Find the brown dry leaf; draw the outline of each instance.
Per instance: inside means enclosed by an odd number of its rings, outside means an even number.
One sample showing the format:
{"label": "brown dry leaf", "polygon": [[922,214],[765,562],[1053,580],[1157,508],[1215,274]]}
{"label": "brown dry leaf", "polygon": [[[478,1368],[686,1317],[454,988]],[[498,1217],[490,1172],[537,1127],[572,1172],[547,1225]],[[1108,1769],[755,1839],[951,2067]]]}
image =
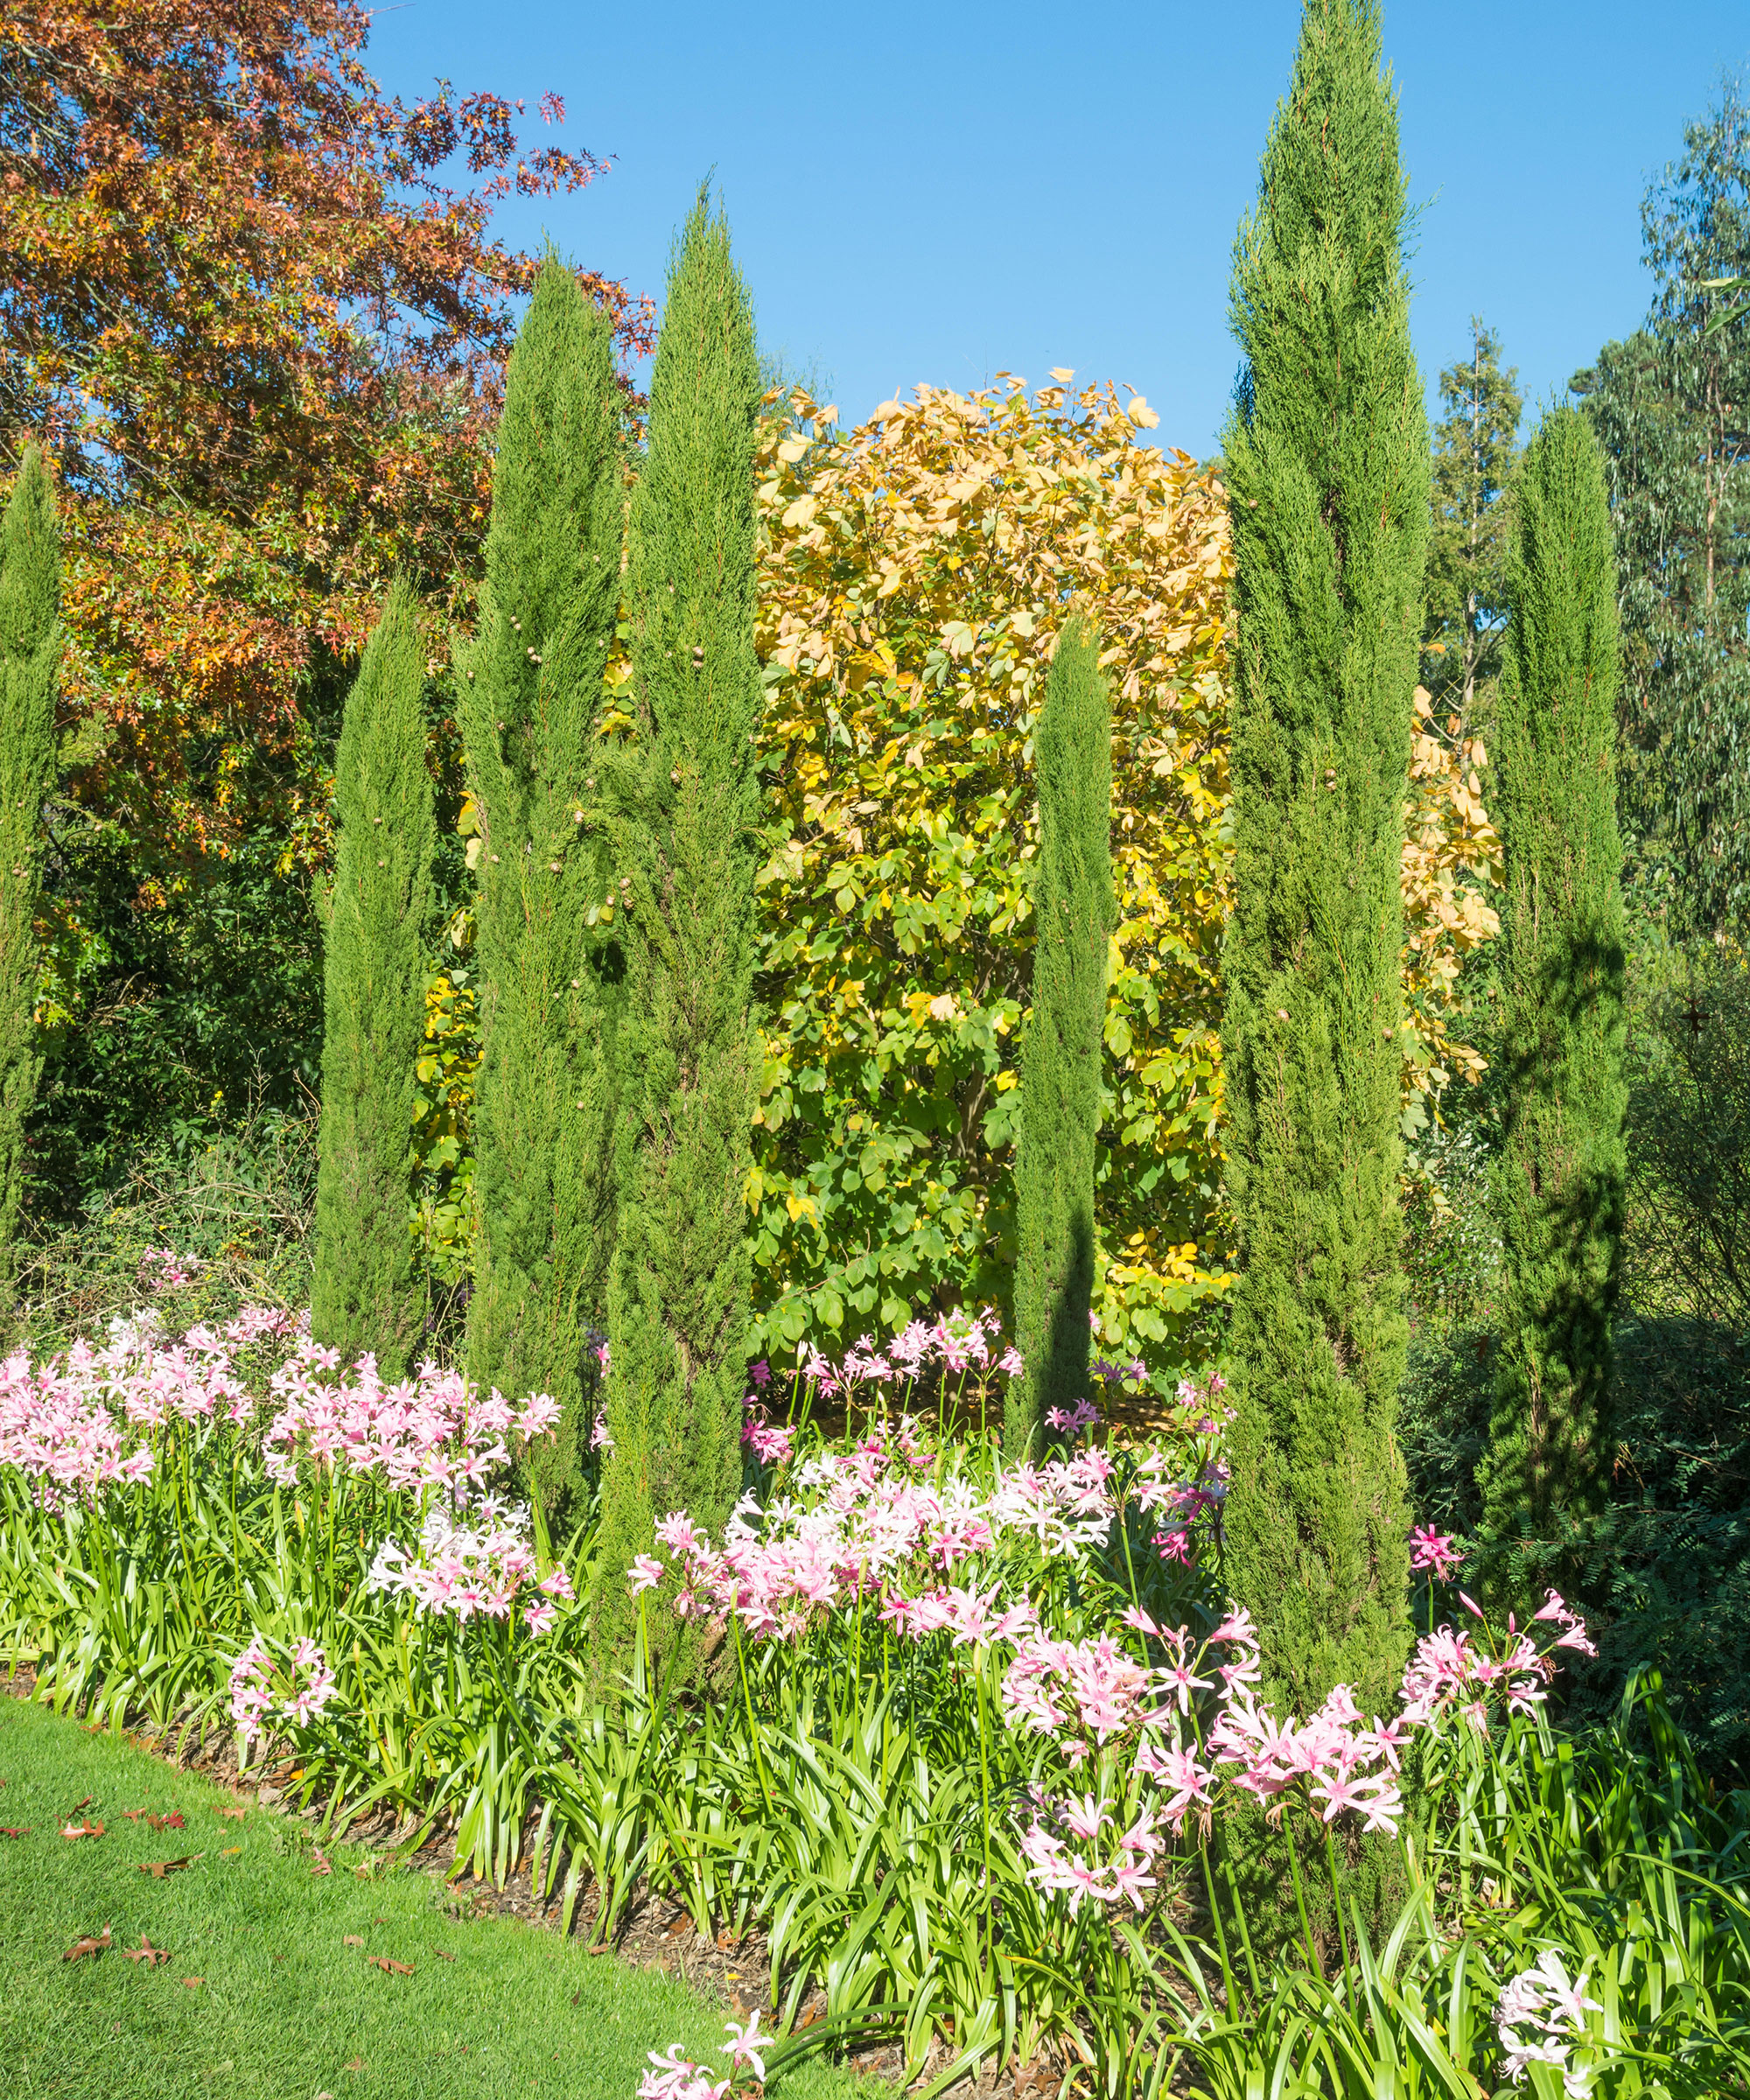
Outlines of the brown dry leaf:
{"label": "brown dry leaf", "polygon": [[60,1834],[65,1839],[73,1840],[86,1837],[102,1836],[105,1829],[102,1821],[94,1824],[87,1822],[75,1826],[70,1823],[62,1828]]}
{"label": "brown dry leaf", "polygon": [[15,1839],[22,1838],[32,1826],[24,1826],[23,1828],[0,1827],[0,1836]]}
{"label": "brown dry leaf", "polygon": [[156,1830],[166,1829],[181,1829],[186,1827],[185,1819],[178,1810],[163,1814],[148,1816],[147,1820],[150,1827]]}
{"label": "brown dry leaf", "polygon": [[415,1972],[412,1966],[394,1960],[385,1956],[366,1956],[368,1964],[375,1966],[385,1972],[410,1976]]}
{"label": "brown dry leaf", "polygon": [[457,1959],[455,1954],[434,1946],[431,1950],[438,1958],[446,1962],[452,1963]]}
{"label": "brown dry leaf", "polygon": [[81,1936],[64,1954],[63,1960],[74,1961],[88,1956],[94,1956],[108,1949],[111,1944],[111,1927],[107,1922],[100,1935]]}
{"label": "brown dry leaf", "polygon": [[248,1811],[246,1806],[232,1808],[222,1808],[214,1806],[214,1812],[224,1819],[240,1820],[245,1818]]}
{"label": "brown dry leaf", "polygon": [[362,1936],[347,1935],[343,1936],[343,1945],[349,1947],[362,1947],[366,1943]]}
{"label": "brown dry leaf", "polygon": [[66,1812],[69,1822],[72,1818],[94,1802],[94,1796],[88,1796]]}
{"label": "brown dry leaf", "polygon": [[331,1863],[319,1847],[313,1847],[315,1863],[310,1870],[312,1877],[330,1875],[332,1871]]}
{"label": "brown dry leaf", "polygon": [[185,1987],[194,1988],[201,1986],[204,1983],[204,1978],[198,1977],[186,1977],[181,1979]]}
{"label": "brown dry leaf", "polygon": [[666,1929],[669,1936],[679,1936],[693,1929],[693,1921],[690,1916],[682,1915],[669,1925]]}
{"label": "brown dry leaf", "polygon": [[152,1947],[147,1936],[143,1933],[141,1945],[136,1949],[120,1949],[123,1957],[132,1962],[144,1962],[149,1967],[165,1964],[170,1958],[169,1950]]}
{"label": "brown dry leaf", "polygon": [[138,1871],[158,1879],[164,1879],[168,1875],[188,1868],[200,1858],[205,1856],[204,1852],[164,1861],[139,1863]]}
{"label": "brown dry leaf", "polygon": [[242,1848],[239,1844],[228,1847],[222,1848],[219,1856],[222,1857],[240,1854]]}
{"label": "brown dry leaf", "polygon": [[364,2060],[360,2057],[356,2057],[349,2061],[344,2068],[350,2071],[355,2072],[362,2070],[365,2067]]}

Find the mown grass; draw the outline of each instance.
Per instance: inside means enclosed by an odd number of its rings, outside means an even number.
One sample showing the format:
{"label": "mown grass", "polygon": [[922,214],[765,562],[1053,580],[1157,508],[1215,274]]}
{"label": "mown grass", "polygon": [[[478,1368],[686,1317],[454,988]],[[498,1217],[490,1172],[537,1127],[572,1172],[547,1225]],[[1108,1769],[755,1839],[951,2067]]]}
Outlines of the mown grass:
{"label": "mown grass", "polygon": [[[254,1805],[238,1820],[234,1795],[111,1736],[94,1733],[18,1698],[0,1698],[0,1826],[24,1833],[0,1838],[0,2079],[9,2100],[166,2100],[221,2094],[265,2100],[493,2100],[632,2099],[648,2051],[680,2040],[697,2061],[722,2066],[723,2015],[683,1986],[512,1919],[447,1915],[444,1886],[413,1871],[360,1880],[357,1852],[332,1847],[328,1875],[315,1874],[306,1831]],[[783,2100],[844,2100],[863,2087],[847,2072],[812,2061],[774,2082]],[[108,1924],[110,1950],[70,1963],[66,1950]],[[162,1964],[122,1958],[144,1936],[171,1956]],[[155,1879],[142,1864],[200,1854],[188,1868]],[[154,1829],[124,1810],[182,1815],[186,1827]],[[68,1819],[103,1824],[102,1837],[63,1838]],[[409,1966],[411,1975],[374,1966],[375,1955]]]}

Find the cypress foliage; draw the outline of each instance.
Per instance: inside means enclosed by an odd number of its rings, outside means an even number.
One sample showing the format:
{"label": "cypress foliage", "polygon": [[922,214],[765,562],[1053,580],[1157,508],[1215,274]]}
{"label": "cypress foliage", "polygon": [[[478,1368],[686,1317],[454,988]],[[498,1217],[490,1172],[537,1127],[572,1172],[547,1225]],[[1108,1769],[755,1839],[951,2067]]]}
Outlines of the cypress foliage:
{"label": "cypress foliage", "polygon": [[1512,1535],[1547,1541],[1555,1517],[1596,1509],[1605,1494],[1610,1466],[1610,1320],[1618,1289],[1625,1194],[1624,960],[1614,745],[1619,652],[1614,541],[1601,452],[1582,416],[1564,408],[1548,415],[1528,448],[1512,502],[1509,578],[1510,620],[1499,706],[1495,809],[1507,870],[1502,922],[1503,1140],[1494,1180],[1506,1295],[1498,1383],[1481,1478],[1484,1532],[1494,1541],[1488,1586],[1506,1600],[1524,1602],[1536,1572],[1513,1572]]}
{"label": "cypress foliage", "polygon": [[459,712],[480,834],[477,918],[481,1046],[474,1107],[479,1230],[466,1339],[470,1376],[512,1398],[543,1390],[561,1402],[560,1438],[537,1461],[536,1502],[555,1517],[575,1487],[587,1435],[583,1376],[585,1327],[602,1312],[613,1232],[612,1046],[617,953],[589,920],[608,890],[603,837],[593,818],[596,722],[617,614],[623,501],[620,402],[608,318],[585,298],[571,273],[550,256],[541,272],[511,358],[494,472],[480,635],[464,667]]}
{"label": "cypress foliage", "polygon": [[424,658],[411,590],[398,579],[368,646],[347,699],[336,762],[336,868],[326,906],[321,1137],[315,1222],[312,1332],[348,1362],[372,1350],[386,1379],[399,1381],[410,1368],[422,1332],[424,1297],[407,1213],[413,1159],[412,1115],[424,1024],[435,828],[431,780],[425,760]]}
{"label": "cypress foliage", "polygon": [[1236,899],[1225,949],[1228,1180],[1241,1257],[1232,1298],[1233,1480],[1225,1517],[1227,1578],[1260,1629],[1266,1700],[1304,1714],[1347,1682],[1363,1712],[1385,1712],[1408,1648],[1406,1484],[1392,1429],[1405,1347],[1396,1180],[1399,1164],[1401,849],[1429,500],[1429,438],[1409,335],[1395,95],[1380,69],[1380,18],[1372,0],[1308,0],[1292,82],[1264,155],[1259,203],[1237,240],[1233,311],[1248,369],[1225,441],[1237,568],[1238,646],[1233,732]]}
{"label": "cypress foliage", "polygon": [[34,1017],[39,962],[34,924],[41,874],[41,810],[54,772],[54,720],[61,638],[60,620],[60,542],[52,487],[39,451],[32,445],[24,455],[0,528],[0,1310],[11,1303],[15,1236],[23,1193],[24,1130],[42,1068]]}
{"label": "cypress foliage", "polygon": [[1033,902],[1035,933],[1032,1016],[1021,1048],[1020,1129],[1016,1172],[1018,1250],[1014,1309],[1026,1376],[1011,1382],[1004,1427],[1005,1449],[1014,1458],[1043,1438],[1048,1408],[1069,1408],[1086,1395],[1096,1240],[1094,1205],[1096,1146],[1101,1116],[1102,1047],[1109,942],[1116,911],[1110,849],[1111,776],[1110,700],[1098,666],[1098,635],[1082,622],[1067,625],[1054,658],[1034,742],[1041,839]]}
{"label": "cypress foliage", "polygon": [[609,1307],[607,1418],[614,1445],[606,1474],[598,1648],[605,1670],[625,1657],[634,1620],[625,1583],[631,1559],[651,1546],[654,1518],[680,1508],[714,1530],[725,1521],[738,1488],[751,1269],[746,1196],[757,1074],[752,1011],[760,687],[754,644],[756,519],[752,460],[760,377],[750,302],[732,256],[727,225],[700,195],[672,262],[650,396],[648,450],[633,500],[630,579],[636,732],[611,774],[615,851],[627,899],[628,961],[622,1063],[630,1082],[621,1119],[623,1203]]}

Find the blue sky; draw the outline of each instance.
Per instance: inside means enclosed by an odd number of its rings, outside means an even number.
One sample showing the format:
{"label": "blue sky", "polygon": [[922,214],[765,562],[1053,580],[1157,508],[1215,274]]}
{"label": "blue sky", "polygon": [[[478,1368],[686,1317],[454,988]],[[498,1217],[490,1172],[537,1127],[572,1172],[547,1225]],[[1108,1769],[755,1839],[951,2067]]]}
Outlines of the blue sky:
{"label": "blue sky", "polygon": [[[1254,193],[1258,152],[1291,65],[1299,9],[1284,0],[1182,0],[1088,17],[1020,0],[889,0],[881,7],[653,0],[617,7],[413,0],[377,14],[368,59],[386,87],[416,94],[438,75],[527,99],[556,88],[568,106],[554,140],[615,158],[613,169],[578,198],[502,206],[500,232],[530,247],[549,232],[564,253],[659,296],[673,230],[707,170],[720,184],[766,347],[825,378],[846,422],[917,381],[968,389],[1007,369],[1040,384],[1054,364],[1136,386],[1162,414],[1157,438],[1200,453],[1213,447],[1236,373],[1225,296],[1233,228]],[[1532,399],[1547,398],[1608,339],[1636,326],[1648,301],[1638,233],[1641,194],[1727,73],[1750,69],[1750,10],[1742,1],[1397,0],[1385,10],[1385,45],[1400,87],[1405,159],[1418,202],[1414,330],[1425,377],[1463,351],[1473,311],[1495,326]]]}

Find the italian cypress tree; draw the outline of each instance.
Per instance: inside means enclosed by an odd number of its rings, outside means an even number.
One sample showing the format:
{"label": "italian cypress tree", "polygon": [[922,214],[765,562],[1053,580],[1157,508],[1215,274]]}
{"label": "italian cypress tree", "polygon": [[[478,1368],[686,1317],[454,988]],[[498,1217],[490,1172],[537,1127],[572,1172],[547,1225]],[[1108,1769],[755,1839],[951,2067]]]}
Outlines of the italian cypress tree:
{"label": "italian cypress tree", "polygon": [[1233,727],[1235,905],[1225,949],[1228,1180],[1240,1253],[1232,1298],[1233,1479],[1225,1516],[1227,1579],[1260,1628],[1266,1699],[1304,1714],[1347,1682],[1363,1712],[1385,1712],[1408,1648],[1406,1484],[1392,1429],[1405,1347],[1396,1181],[1399,1164],[1401,851],[1429,499],[1428,432],[1409,332],[1395,94],[1381,72],[1379,13],[1370,0],[1308,0],[1292,79],[1264,155],[1259,202],[1238,239],[1232,311],[1248,361],[1225,445],[1237,570],[1238,641]]}
{"label": "italian cypress tree", "polygon": [[754,643],[756,523],[752,451],[760,380],[749,298],[732,260],[727,226],[700,195],[672,262],[650,393],[648,439],[632,510],[630,578],[635,733],[611,774],[612,835],[626,903],[629,950],[623,1037],[622,1209],[609,1306],[607,1418],[614,1445],[606,1474],[598,1650],[604,1669],[624,1657],[633,1624],[625,1579],[633,1558],[650,1548],[654,1518],[681,1508],[713,1530],[726,1519],[737,1488],[751,1276],[746,1194],[757,1074],[752,1006],[760,687]]}
{"label": "italian cypress tree", "polygon": [[425,1299],[408,1216],[416,1066],[423,1038],[435,827],[431,782],[425,759],[424,658],[411,590],[398,579],[367,648],[347,699],[336,761],[334,878],[326,900],[322,1102],[312,1315],[312,1332],[348,1362],[368,1349],[389,1381],[406,1376],[421,1335]]}
{"label": "italian cypress tree", "polygon": [[10,1306],[14,1271],[14,1238],[23,1194],[24,1137],[42,1067],[34,1017],[39,962],[34,920],[40,884],[42,806],[52,780],[55,757],[54,721],[61,639],[60,619],[60,541],[51,485],[39,451],[26,449],[0,528],[0,1307]]}
{"label": "italian cypress tree", "polygon": [[1626,1176],[1621,857],[1615,803],[1614,718],[1620,668],[1614,550],[1601,452],[1584,419],[1561,408],[1547,416],[1528,448],[1512,500],[1507,659],[1500,691],[1494,809],[1506,864],[1502,925],[1503,1140],[1494,1176],[1505,1296],[1497,1389],[1481,1477],[1490,1587],[1506,1600],[1525,1602],[1535,1584],[1513,1537],[1547,1542],[1555,1518],[1595,1509],[1605,1494],[1610,1467],[1610,1323],[1619,1281]]}
{"label": "italian cypress tree", "polygon": [[1109,943],[1115,908],[1110,846],[1111,776],[1110,702],[1098,666],[1098,634],[1074,620],[1063,631],[1054,659],[1034,740],[1041,837],[1033,900],[1035,938],[1031,1018],[1021,1047],[1020,1128],[1016,1171],[1018,1250],[1014,1308],[1026,1376],[1011,1382],[1004,1418],[1004,1445],[1012,1458],[1042,1437],[1048,1408],[1069,1408],[1086,1395],[1096,1240],[1094,1207],[1096,1147],[1101,1115],[1102,1047]]}
{"label": "italian cypress tree", "polygon": [[541,272],[510,360],[494,472],[480,634],[463,668],[460,719],[479,828],[477,935],[481,1046],[475,1097],[475,1183],[480,1220],[466,1340],[471,1376],[513,1398],[543,1390],[562,1404],[559,1442],[542,1451],[533,1487],[548,1516],[558,1515],[575,1485],[587,1435],[583,1373],[586,1326],[602,1312],[613,1230],[612,1053],[616,954],[591,921],[608,890],[603,839],[594,817],[597,718],[617,617],[623,508],[621,424],[609,318],[584,297],[572,273],[550,256]]}

